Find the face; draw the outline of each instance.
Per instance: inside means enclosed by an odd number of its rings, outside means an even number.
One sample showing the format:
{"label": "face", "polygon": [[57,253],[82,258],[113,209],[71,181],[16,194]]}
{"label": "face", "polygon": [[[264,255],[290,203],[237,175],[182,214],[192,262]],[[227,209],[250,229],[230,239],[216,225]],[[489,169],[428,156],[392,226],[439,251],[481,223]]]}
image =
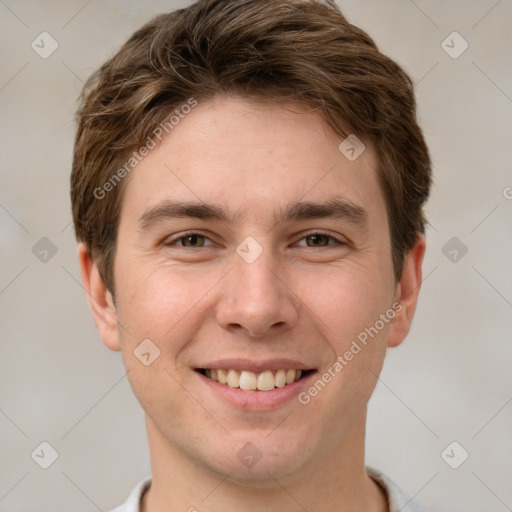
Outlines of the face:
{"label": "face", "polygon": [[371,143],[354,162],[337,149],[341,139],[332,133],[317,114],[226,97],[196,106],[132,172],[123,197],[114,270],[116,306],[110,305],[116,328],[99,327],[103,340],[112,349],[121,349],[132,387],[147,416],[148,431],[169,453],[218,473],[242,480],[291,475],[343,449],[343,443],[364,427],[366,406],[379,374],[387,345],[402,341],[400,285],[394,282],[386,204],[377,180],[377,160]]}

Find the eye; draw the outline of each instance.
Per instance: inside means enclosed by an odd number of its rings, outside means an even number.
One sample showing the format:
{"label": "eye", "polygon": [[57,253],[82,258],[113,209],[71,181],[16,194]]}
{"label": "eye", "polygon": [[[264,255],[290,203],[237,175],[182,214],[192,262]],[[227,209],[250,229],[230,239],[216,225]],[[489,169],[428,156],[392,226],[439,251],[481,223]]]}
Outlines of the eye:
{"label": "eye", "polygon": [[204,235],[200,233],[194,232],[190,232],[170,240],[165,243],[166,246],[171,246],[178,245],[182,247],[191,248],[199,248],[211,245],[214,245],[211,243],[206,245],[206,241],[212,241]]}
{"label": "eye", "polygon": [[[300,242],[304,240],[306,241],[306,245],[298,243],[298,245],[315,248],[326,247],[336,245],[346,245],[346,243],[339,240],[328,234],[319,232],[314,232],[308,234],[301,239]],[[328,243],[331,239],[336,243]]]}
{"label": "eye", "polygon": [[[193,249],[197,249],[214,245],[212,241],[207,236],[197,232],[188,232],[167,241],[164,245],[169,246],[178,246]],[[311,232],[302,237],[296,245],[311,248],[318,248],[347,245],[346,243],[326,233],[320,232]]]}

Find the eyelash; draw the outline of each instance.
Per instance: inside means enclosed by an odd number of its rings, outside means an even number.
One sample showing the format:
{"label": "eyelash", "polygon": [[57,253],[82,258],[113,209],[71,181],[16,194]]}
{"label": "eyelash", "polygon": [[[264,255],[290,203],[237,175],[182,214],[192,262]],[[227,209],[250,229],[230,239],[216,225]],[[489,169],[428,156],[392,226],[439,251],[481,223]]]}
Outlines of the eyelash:
{"label": "eyelash", "polygon": [[[340,240],[329,234],[324,232],[318,231],[310,231],[303,235],[298,241],[301,241],[308,237],[318,235],[327,237],[331,240],[333,240],[337,243],[333,244],[329,244],[326,246],[316,248],[323,249],[328,247],[349,245],[348,243]],[[195,235],[207,239],[211,241],[209,237],[199,232],[195,231],[188,231],[179,236],[172,239],[164,243],[163,245],[168,246],[174,246],[178,242],[187,238]],[[181,245],[180,247],[186,248],[190,250],[198,250],[204,248],[202,247],[192,248]],[[315,247],[304,246],[313,250]],[[210,245],[205,247],[212,247]]]}

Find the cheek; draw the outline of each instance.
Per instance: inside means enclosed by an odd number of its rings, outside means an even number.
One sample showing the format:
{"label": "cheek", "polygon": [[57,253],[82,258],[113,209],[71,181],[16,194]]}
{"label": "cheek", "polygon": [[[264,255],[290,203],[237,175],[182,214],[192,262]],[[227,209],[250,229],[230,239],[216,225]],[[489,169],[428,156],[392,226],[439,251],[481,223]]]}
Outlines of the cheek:
{"label": "cheek", "polygon": [[336,426],[337,435],[341,436],[343,432],[363,411],[372,393],[382,366],[387,346],[387,338],[392,317],[389,313],[385,321],[381,320],[381,315],[386,315],[392,305],[390,301],[390,288],[385,286],[387,281],[379,279],[379,274],[369,275],[371,270],[367,267],[356,272],[353,267],[345,272],[338,271],[325,284],[322,294],[318,295],[311,292],[305,301],[313,312],[317,328],[329,346],[329,356],[324,367],[320,371],[318,377],[300,398],[302,404],[306,404],[313,416],[324,416],[328,418],[327,423]]}
{"label": "cheek", "polygon": [[186,405],[187,396],[176,379],[176,363],[177,357],[189,341],[194,328],[190,323],[197,311],[192,307],[201,298],[193,282],[171,269],[156,265],[144,259],[131,260],[119,258],[116,267],[117,274],[123,278],[117,281],[119,330],[122,347],[122,355],[132,389],[147,415],[155,420],[165,417],[169,427],[179,426],[178,418],[169,418],[168,410],[161,405],[172,401],[172,410],[179,410]]}
{"label": "cheek", "polygon": [[127,349],[132,349],[145,338],[150,338],[167,355],[178,354],[187,343],[196,328],[204,319],[208,293],[222,277],[222,269],[200,272],[181,269],[155,259],[149,261],[143,258],[131,263],[120,259],[117,268],[118,274],[123,276],[118,289],[118,319],[125,328],[120,330]]}
{"label": "cheek", "polygon": [[[347,350],[353,340],[367,328],[372,327],[384,312],[391,306],[392,288],[389,277],[386,272],[381,272],[377,265],[361,265],[356,263],[342,266],[331,271],[329,275],[309,277],[303,282],[302,295],[304,302],[315,314],[319,320],[318,325],[338,355]],[[385,328],[380,329],[384,335],[387,329],[387,323]]]}
{"label": "cheek", "polygon": [[137,330],[147,329],[152,331],[165,323],[169,327],[173,317],[179,314],[178,308],[186,302],[187,287],[183,286],[178,276],[174,279],[170,279],[170,272],[164,273],[155,265],[142,258],[131,262],[119,259],[117,269],[122,278],[118,287],[120,307],[119,314],[127,323],[136,326]]}
{"label": "cheek", "polygon": [[[315,314],[317,327],[329,345],[329,357],[319,376],[329,382],[324,388],[321,382],[305,398],[314,401],[313,409],[318,413],[332,415],[333,421],[341,426],[345,424],[342,417],[349,410],[355,415],[365,406],[376,384],[377,376],[381,370],[387,347],[387,339],[393,315],[388,314],[385,320],[381,320],[381,315],[386,315],[392,305],[392,283],[387,272],[381,271],[376,263],[372,266],[352,265],[331,273],[330,279],[322,279],[323,284],[322,294],[310,292],[306,301]],[[317,401],[313,397],[320,394],[324,397]],[[310,291],[316,289],[309,286]]]}

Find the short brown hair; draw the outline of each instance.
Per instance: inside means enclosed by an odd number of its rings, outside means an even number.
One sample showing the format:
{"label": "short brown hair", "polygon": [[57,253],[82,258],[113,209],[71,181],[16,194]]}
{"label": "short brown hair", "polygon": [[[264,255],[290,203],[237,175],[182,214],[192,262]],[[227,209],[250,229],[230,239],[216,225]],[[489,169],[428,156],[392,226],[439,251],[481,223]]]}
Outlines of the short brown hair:
{"label": "short brown hair", "polygon": [[425,223],[422,208],[428,196],[431,182],[431,162],[422,132],[416,121],[416,109],[412,81],[396,63],[381,53],[372,39],[362,30],[348,22],[333,1],[283,0],[200,0],[186,8],[158,16],[134,33],[118,52],[90,77],[82,92],[71,179],[71,193],[74,223],[77,239],[85,243],[98,264],[100,273],[110,291],[114,291],[113,266],[124,179],[110,187],[108,199],[98,198],[98,192],[130,157],[170,114],[191,99],[207,101],[222,93],[280,103],[292,101],[316,109],[337,135],[345,137],[351,132],[374,143],[379,161],[378,174],[388,211],[394,273],[397,280],[401,277],[404,255],[414,244]]}

